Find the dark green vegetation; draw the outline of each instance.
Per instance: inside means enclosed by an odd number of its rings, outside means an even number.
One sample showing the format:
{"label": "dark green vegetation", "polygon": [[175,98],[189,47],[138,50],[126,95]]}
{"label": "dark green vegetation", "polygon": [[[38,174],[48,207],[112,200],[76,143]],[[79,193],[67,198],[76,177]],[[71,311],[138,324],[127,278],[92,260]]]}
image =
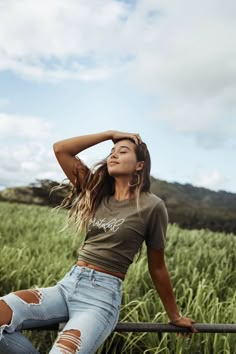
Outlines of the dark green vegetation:
{"label": "dark green vegetation", "polygon": [[[232,235],[202,230],[183,230],[174,224],[168,226],[168,240],[165,255],[166,262],[171,278],[178,306],[183,314],[194,319],[199,323],[236,323],[236,294],[235,290],[236,278],[236,253],[236,238]],[[81,238],[74,239],[74,230],[70,227],[59,233],[66,223],[67,211],[63,210],[55,214],[50,207],[0,202],[0,296],[14,290],[25,289],[36,286],[41,287],[51,286],[64,275],[75,261]],[[98,350],[97,354],[137,354],[141,353],[152,354],[193,354],[235,354],[235,334],[196,334],[189,341],[170,333],[157,334],[153,333],[119,333],[113,332],[102,346]],[[123,296],[120,317],[119,321],[138,322],[152,322],[167,323],[168,318],[158,295],[154,287],[147,268],[146,249],[144,244],[139,262],[131,264],[123,285]],[[48,352],[56,335],[56,332],[27,332],[40,352],[44,354]]]}
{"label": "dark green vegetation", "polygon": [[223,191],[214,192],[205,188],[196,187],[189,184],[169,183],[164,181],[156,180],[152,178],[151,191],[165,201],[168,211],[171,224],[172,223],[177,223],[181,228],[194,229],[208,229],[212,231],[217,231],[236,234],[236,194]]}
{"label": "dark green vegetation", "polygon": [[[165,201],[168,210],[170,223],[177,223],[181,228],[192,229],[208,229],[212,231],[216,231],[236,234],[236,194],[223,191],[216,192],[203,188],[195,187],[189,184],[170,183],[151,177],[151,191]],[[63,189],[54,191],[49,195],[52,187],[60,185],[59,183],[51,180],[37,180],[37,182],[24,187],[8,188],[0,192],[0,201],[10,201],[31,204],[54,206],[58,206],[69,193],[72,187],[65,184]]]}

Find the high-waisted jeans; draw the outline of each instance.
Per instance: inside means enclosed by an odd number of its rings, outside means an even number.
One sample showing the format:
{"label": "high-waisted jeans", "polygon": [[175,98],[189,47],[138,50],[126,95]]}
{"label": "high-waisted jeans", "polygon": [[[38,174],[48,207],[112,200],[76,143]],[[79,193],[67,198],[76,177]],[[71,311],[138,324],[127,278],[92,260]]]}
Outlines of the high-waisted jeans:
{"label": "high-waisted jeans", "polygon": [[[61,331],[59,331],[58,337],[51,349],[47,349],[49,354],[68,354],[90,354],[95,353],[98,348],[113,331],[118,321],[122,297],[123,280],[113,275],[105,273],[86,267],[77,265],[73,265],[70,270],[55,286],[44,288],[37,288],[40,296],[38,303],[28,303],[15,294],[11,293],[0,298],[10,307],[13,313],[11,321],[9,325],[2,325],[0,328],[0,354],[39,354],[32,344],[21,332],[22,329],[29,329],[35,327],[59,323],[65,324]],[[68,330],[76,330],[80,331],[80,337],[75,351],[65,348],[60,347],[60,336]],[[69,335],[66,340],[74,340]]]}

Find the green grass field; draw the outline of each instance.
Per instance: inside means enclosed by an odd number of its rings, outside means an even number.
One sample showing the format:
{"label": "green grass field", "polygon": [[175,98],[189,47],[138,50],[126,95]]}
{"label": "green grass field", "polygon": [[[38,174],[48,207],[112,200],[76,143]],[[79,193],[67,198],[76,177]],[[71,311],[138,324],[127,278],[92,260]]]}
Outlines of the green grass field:
{"label": "green grass field", "polygon": [[[168,224],[168,239],[165,255],[166,262],[170,275],[179,309],[185,316],[193,318],[199,323],[236,323],[236,251],[236,237],[232,235],[226,235],[222,233],[215,233],[204,230],[183,230],[176,226]],[[58,232],[66,223],[67,211],[63,210],[56,214],[48,207],[26,205],[14,203],[0,202],[0,297],[12,291],[38,286],[43,287],[54,285],[68,270],[76,260],[78,249],[82,239],[73,240],[74,231],[72,227],[68,228],[62,232]],[[161,353],[166,354],[236,354],[236,334],[195,334],[189,341],[172,333],[117,333],[113,332],[97,352],[97,354],[111,353],[136,354],[142,353],[149,354]],[[155,289],[147,269],[146,246],[144,245],[141,256],[138,262],[131,265],[125,279],[121,311],[119,321],[138,322],[152,322],[167,323],[168,319],[165,310]],[[27,334],[41,353],[47,353],[57,333],[48,331],[28,331]]]}

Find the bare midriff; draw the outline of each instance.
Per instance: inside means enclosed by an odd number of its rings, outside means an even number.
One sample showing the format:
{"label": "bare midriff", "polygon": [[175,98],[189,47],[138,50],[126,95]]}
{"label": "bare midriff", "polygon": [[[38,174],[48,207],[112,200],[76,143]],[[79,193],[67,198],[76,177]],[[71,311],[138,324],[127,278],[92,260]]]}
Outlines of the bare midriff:
{"label": "bare midriff", "polygon": [[80,266],[83,266],[94,269],[98,271],[110,274],[118,277],[122,279],[123,281],[125,277],[125,274],[121,273],[112,272],[105,269],[99,267],[95,265],[87,263],[88,262],[82,261],[81,260],[76,263],[76,264]]}

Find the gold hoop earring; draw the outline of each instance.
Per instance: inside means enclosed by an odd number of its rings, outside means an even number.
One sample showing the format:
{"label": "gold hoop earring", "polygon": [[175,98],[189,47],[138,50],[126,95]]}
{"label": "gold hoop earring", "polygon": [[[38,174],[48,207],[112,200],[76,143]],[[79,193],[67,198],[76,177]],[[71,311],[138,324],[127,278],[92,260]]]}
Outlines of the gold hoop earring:
{"label": "gold hoop earring", "polygon": [[140,176],[137,172],[134,174],[138,176],[138,182],[135,184],[130,184],[128,181],[128,185],[131,187],[133,187],[140,184]]}

